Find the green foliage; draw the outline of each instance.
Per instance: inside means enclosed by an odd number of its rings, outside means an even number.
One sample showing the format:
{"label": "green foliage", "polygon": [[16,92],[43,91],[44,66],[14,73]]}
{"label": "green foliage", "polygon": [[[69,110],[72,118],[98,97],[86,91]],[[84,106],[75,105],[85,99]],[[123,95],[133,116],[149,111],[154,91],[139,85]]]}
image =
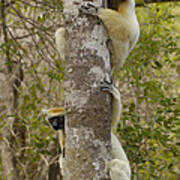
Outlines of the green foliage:
{"label": "green foliage", "polygon": [[[118,130],[121,138],[124,142],[124,147],[130,160],[133,174],[133,179],[144,180],[151,179],[158,180],[174,180],[178,179],[180,155],[179,143],[180,135],[180,107],[179,88],[180,82],[178,78],[180,74],[180,65],[178,61],[180,58],[180,27],[178,19],[180,15],[180,4],[176,3],[161,4],[152,4],[142,8],[137,8],[138,19],[141,25],[141,35],[137,45],[129,57],[126,64],[119,73],[120,90],[122,95],[123,103],[122,126],[119,125]],[[8,104],[7,98],[0,106],[0,130],[2,131],[7,125],[7,117],[15,118],[16,122],[17,137],[12,145],[14,154],[17,154],[18,166],[22,179],[39,179],[41,171],[44,172],[44,166],[45,162],[52,163],[52,159],[57,155],[57,139],[53,130],[52,131],[40,111],[45,108],[63,105],[63,96],[64,64],[58,57],[54,44],[54,32],[61,23],[62,2],[59,0],[48,0],[36,1],[32,0],[30,1],[14,1],[11,6],[7,6],[5,13],[7,26],[7,42],[2,42],[0,46],[0,54],[1,58],[0,67],[0,78],[5,70],[9,65],[13,66],[18,63],[22,63],[24,75],[24,80],[18,88],[18,104],[16,108],[12,104]],[[0,157],[0,177],[2,173],[2,157]],[[24,143],[23,140],[19,135],[25,134]],[[10,108],[15,110],[9,113]],[[15,74],[12,70],[12,78]],[[0,141],[4,140],[0,135]],[[0,8],[2,4],[0,1]],[[2,18],[0,22],[2,24]]]}
{"label": "green foliage", "polygon": [[[137,11],[138,18],[141,25],[141,35],[137,45],[129,57],[126,66],[124,66],[119,74],[121,79],[120,88],[123,100],[123,113],[122,115],[123,127],[119,126],[118,131],[122,140],[124,140],[125,144],[124,146],[131,163],[133,175],[133,179],[139,179],[144,180],[148,179],[165,180],[174,180],[178,179],[179,172],[180,150],[179,143],[180,133],[180,102],[178,85],[179,87],[179,80],[178,78],[180,46],[179,39],[180,31],[178,31],[177,25],[180,9],[179,4],[171,4],[157,4],[149,5],[145,8],[138,8]],[[121,88],[125,83],[127,84],[127,88]]]}
{"label": "green foliage", "polygon": [[[17,160],[17,166],[22,179],[39,179],[41,174],[48,165],[44,166],[45,163],[52,163],[57,161],[58,144],[56,135],[49,125],[45,118],[41,112],[42,108],[48,108],[63,105],[63,88],[64,66],[58,56],[54,41],[54,32],[61,23],[62,17],[62,1],[58,0],[53,0],[33,1],[14,1],[8,4],[6,1],[7,5],[4,11],[4,17],[0,19],[1,25],[6,24],[4,28],[6,32],[1,31],[0,55],[1,59],[0,66],[0,86],[7,86],[7,95],[5,92],[0,98],[0,135],[8,124],[8,118],[12,118],[16,121],[11,128],[14,133],[13,142],[11,142],[11,148],[12,148]],[[15,76],[18,80],[18,74],[15,66],[21,63],[24,79],[16,89],[18,95],[13,94],[12,87],[13,79]],[[6,70],[10,64],[12,68],[11,74],[8,77]],[[0,177],[2,177],[2,155],[0,158]],[[4,140],[2,136],[0,136],[0,141]],[[1,81],[4,78],[6,82]],[[6,138],[11,141],[10,137]]]}

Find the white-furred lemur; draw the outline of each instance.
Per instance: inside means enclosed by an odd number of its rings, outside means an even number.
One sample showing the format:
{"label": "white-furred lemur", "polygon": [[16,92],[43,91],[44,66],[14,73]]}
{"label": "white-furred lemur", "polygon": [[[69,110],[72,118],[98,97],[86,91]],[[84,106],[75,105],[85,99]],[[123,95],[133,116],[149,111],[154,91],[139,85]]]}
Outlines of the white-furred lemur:
{"label": "white-furred lemur", "polygon": [[135,12],[135,1],[133,0],[118,0],[118,11],[110,10],[112,9],[103,8],[99,8],[90,3],[81,6],[80,11],[86,14],[88,14],[96,16],[101,19],[106,29],[109,36],[110,41],[111,65],[111,74],[114,75],[114,74],[124,63],[131,50],[133,49],[138,39],[139,35],[139,26]]}
{"label": "white-furred lemur", "polygon": [[[97,7],[90,3],[84,4],[79,8],[80,12],[93,15],[99,17],[102,21],[106,29],[109,36],[110,42],[111,63],[112,73],[111,73],[114,77],[114,74],[124,63],[129,53],[133,48],[138,40],[139,34],[139,25],[136,17],[135,10],[135,0],[118,0],[118,11]],[[115,88],[113,84],[106,79],[101,82],[101,88],[103,91],[107,91],[113,95],[113,104],[112,127],[111,137],[112,155],[112,160],[108,164],[109,172],[111,180],[130,180],[130,176],[131,174],[129,162],[123,149],[119,141],[113,132],[117,125],[120,119],[121,111],[121,100],[119,91]],[[53,128],[60,131],[60,143],[62,151],[65,149],[64,144],[65,139],[64,130],[64,108],[53,108],[48,110],[42,110],[47,116],[50,123]],[[65,39],[64,35],[65,33],[65,28],[60,28],[55,32],[55,37],[57,49],[61,57],[64,61],[64,55]],[[63,161],[64,151],[60,158],[60,167],[63,168]]]}

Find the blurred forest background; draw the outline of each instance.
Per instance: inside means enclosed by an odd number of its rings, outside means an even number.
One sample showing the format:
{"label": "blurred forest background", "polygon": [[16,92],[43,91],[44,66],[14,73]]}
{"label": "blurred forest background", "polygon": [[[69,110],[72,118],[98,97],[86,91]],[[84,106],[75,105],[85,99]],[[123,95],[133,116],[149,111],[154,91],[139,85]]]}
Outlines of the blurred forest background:
{"label": "blurred forest background", "polygon": [[[58,56],[54,41],[54,33],[57,28],[62,25],[62,2],[59,0],[0,0],[0,7],[0,105],[0,179],[4,180],[8,179],[32,179],[36,180],[45,179],[50,175],[52,165],[56,164],[58,157],[57,137],[55,133],[49,126],[41,112],[42,109],[56,106],[63,106],[63,90],[64,66],[62,61]],[[124,66],[119,72],[119,88],[123,103],[123,113],[121,119],[122,123],[118,128],[118,132],[121,140],[131,164],[132,170],[132,179],[137,180],[175,180],[180,179],[180,3],[175,2],[171,3],[162,3],[150,4],[141,7],[137,7],[136,11],[140,25],[141,31],[140,38],[135,48],[130,55]]]}

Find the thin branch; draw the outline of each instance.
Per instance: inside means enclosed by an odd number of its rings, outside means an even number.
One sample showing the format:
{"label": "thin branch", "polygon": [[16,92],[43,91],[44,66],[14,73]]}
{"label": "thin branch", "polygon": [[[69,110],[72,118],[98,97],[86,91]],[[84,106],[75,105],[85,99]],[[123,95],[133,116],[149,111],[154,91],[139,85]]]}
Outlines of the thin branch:
{"label": "thin branch", "polygon": [[13,0],[7,3],[6,4],[4,0],[4,3],[3,0],[2,1],[1,0],[2,4],[0,7],[0,11],[4,10],[3,9],[8,7],[15,3],[15,0]]}
{"label": "thin branch", "polygon": [[5,51],[6,57],[7,67],[9,72],[12,72],[12,67],[9,63],[11,62],[10,57],[10,49],[9,47],[7,49],[7,46],[9,46],[9,45],[8,40],[7,28],[6,21],[6,13],[5,15],[6,11],[5,0],[1,0],[2,7],[1,10],[2,26],[2,30],[4,37],[4,43],[6,44]]}
{"label": "thin branch", "polygon": [[[16,13],[19,17],[20,19],[28,23],[37,29],[41,30],[42,32],[42,29],[44,33],[50,36],[52,35],[50,34],[46,31],[50,28],[48,27],[44,27],[41,23],[40,25],[36,23],[37,22],[33,20],[22,15],[15,7],[11,6],[11,7]],[[13,14],[12,11],[11,13]]]}

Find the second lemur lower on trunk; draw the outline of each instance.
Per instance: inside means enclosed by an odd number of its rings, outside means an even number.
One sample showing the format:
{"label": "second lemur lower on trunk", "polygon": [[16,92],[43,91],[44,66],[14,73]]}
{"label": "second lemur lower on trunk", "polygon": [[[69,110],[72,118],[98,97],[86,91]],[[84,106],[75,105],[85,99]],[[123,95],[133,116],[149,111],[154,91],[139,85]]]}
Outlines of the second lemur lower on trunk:
{"label": "second lemur lower on trunk", "polygon": [[[121,106],[121,100],[119,91],[113,86],[112,82],[110,82],[105,79],[105,80],[101,82],[101,89],[110,93],[113,95],[113,115],[111,135],[111,140],[112,156],[112,160],[107,163],[107,167],[109,170],[109,172],[111,180],[130,180],[130,174],[131,174],[129,162],[123,149],[119,141],[115,135],[113,131],[120,118]],[[54,130],[58,130],[60,134],[59,133],[61,149],[60,164],[62,175],[64,174],[63,167],[63,162],[65,154],[65,141],[64,126],[65,122],[64,121],[65,119],[64,108],[53,108],[46,110],[44,108],[43,112],[45,113],[50,124]],[[116,109],[118,108],[119,110]]]}

